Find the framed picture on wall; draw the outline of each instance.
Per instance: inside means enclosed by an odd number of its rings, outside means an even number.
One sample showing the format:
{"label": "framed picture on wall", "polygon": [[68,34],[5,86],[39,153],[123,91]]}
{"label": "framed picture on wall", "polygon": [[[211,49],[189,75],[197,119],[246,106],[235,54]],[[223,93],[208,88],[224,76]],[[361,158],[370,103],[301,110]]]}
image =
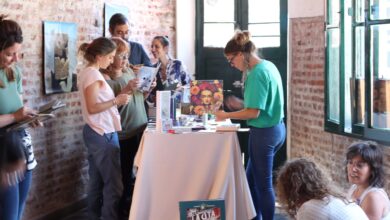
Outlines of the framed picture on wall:
{"label": "framed picture on wall", "polygon": [[105,3],[104,12],[104,36],[107,37],[111,37],[111,35],[109,31],[109,21],[113,14],[119,13],[123,14],[127,19],[129,15],[129,11],[127,7],[125,6],[115,5],[107,3]]}
{"label": "framed picture on wall", "polygon": [[43,25],[44,33],[44,82],[45,94],[60,93],[76,91],[77,89],[76,77],[77,55],[77,25],[74,23],[44,21]]}

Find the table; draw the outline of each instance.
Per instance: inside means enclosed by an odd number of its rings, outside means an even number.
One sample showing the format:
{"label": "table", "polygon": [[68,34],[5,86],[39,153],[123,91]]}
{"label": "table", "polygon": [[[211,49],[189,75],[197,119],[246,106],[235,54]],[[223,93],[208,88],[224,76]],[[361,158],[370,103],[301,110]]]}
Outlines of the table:
{"label": "table", "polygon": [[179,220],[179,201],[214,199],[225,199],[226,220],[238,220],[251,219],[256,215],[244,170],[237,134],[233,132],[197,132],[178,134],[170,134],[145,131],[133,166],[138,167],[130,215],[130,220],[154,220],[158,219]]}

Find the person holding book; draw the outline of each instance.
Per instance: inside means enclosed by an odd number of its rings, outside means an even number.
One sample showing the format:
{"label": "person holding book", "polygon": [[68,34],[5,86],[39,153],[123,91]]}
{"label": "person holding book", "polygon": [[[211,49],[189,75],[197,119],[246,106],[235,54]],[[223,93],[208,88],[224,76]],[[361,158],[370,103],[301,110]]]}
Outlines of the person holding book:
{"label": "person holding book", "polygon": [[351,144],[348,148],[346,154],[346,172],[348,181],[353,184],[348,191],[348,198],[355,202],[362,208],[369,218],[371,220],[390,220],[390,200],[385,190],[383,189],[385,185],[385,176],[383,166],[383,151],[375,142],[369,141],[361,141]]}
{"label": "person holding book", "polygon": [[[0,111],[0,205],[0,219],[5,220],[17,220],[22,219],[23,212],[30,187],[32,178],[32,170],[36,167],[37,163],[34,156],[30,133],[25,129],[20,129],[5,133],[5,127],[34,117],[36,112],[23,105],[23,100],[22,75],[21,70],[16,64],[21,57],[21,52],[23,37],[21,28],[17,22],[13,20],[7,19],[5,15],[0,15]],[[31,126],[37,126],[40,122],[32,122]]]}
{"label": "person holding book", "polygon": [[186,71],[183,64],[180,60],[172,58],[169,53],[169,49],[170,43],[169,39],[165,36],[156,36],[152,41],[151,49],[153,56],[159,61],[152,66],[158,67],[158,71],[156,77],[157,81],[157,85],[155,89],[153,89],[149,97],[148,101],[155,103],[156,91],[161,90],[172,90],[176,91],[175,95],[177,100],[180,100],[182,95],[180,91],[182,86],[189,85],[191,78],[190,74]]}
{"label": "person holding book", "polygon": [[287,162],[282,166],[278,173],[277,184],[277,193],[279,200],[283,207],[293,219],[308,220],[368,220],[367,216],[358,205],[350,201],[331,184],[327,175],[312,161],[303,158],[299,158]]}
{"label": "person holding book", "polygon": [[107,82],[113,90],[115,95],[122,94],[129,94],[131,98],[129,103],[119,108],[119,111],[121,118],[122,131],[118,132],[120,148],[122,175],[122,180],[124,188],[120,205],[120,219],[128,219],[135,179],[132,176],[132,168],[135,156],[139,146],[143,132],[147,124],[147,115],[144,106],[144,98],[147,94],[142,92],[137,89],[139,80],[131,69],[127,67],[127,57],[129,53],[129,48],[127,43],[120,38],[115,37],[110,39],[116,43],[117,47],[113,63],[103,72],[109,76]]}
{"label": "person holding book", "polygon": [[116,13],[110,18],[109,23],[109,31],[112,37],[119,37],[128,42],[130,50],[129,51],[128,59],[130,66],[133,70],[133,71],[137,73],[143,65],[148,66],[152,66],[151,62],[146,52],[143,47],[140,43],[128,40],[129,34],[129,24],[128,20],[124,15],[120,13]]}
{"label": "person holding book", "polygon": [[117,132],[121,130],[120,116],[117,107],[125,105],[129,102],[130,95],[122,93],[115,96],[110,87],[104,79],[102,74],[98,69],[105,69],[113,62],[117,47],[114,41],[107,38],[102,37],[94,40],[90,43],[85,43],[80,46],[80,51],[84,52],[84,58],[87,62],[87,66],[78,73],[78,86],[81,102],[82,115],[86,124],[83,129],[83,138],[88,151],[89,172],[88,201],[88,219],[95,220],[101,219],[106,220],[118,219],[119,203],[122,193],[123,188],[120,161],[120,150]]}
{"label": "person holding book", "polygon": [[283,121],[284,115],[283,109],[284,103],[282,83],[280,73],[274,64],[267,60],[258,57],[255,44],[251,41],[249,32],[238,30],[230,41],[226,45],[224,51],[225,56],[231,66],[241,71],[246,77],[244,91],[244,104],[243,109],[231,112],[219,111],[215,112],[216,120],[235,119],[246,120],[250,129],[248,145],[249,157],[247,168],[247,176],[253,200],[257,214],[256,219],[263,219],[272,220],[274,216],[275,204],[275,198],[272,181],[272,171],[274,155],[284,143],[286,135],[286,129]]}

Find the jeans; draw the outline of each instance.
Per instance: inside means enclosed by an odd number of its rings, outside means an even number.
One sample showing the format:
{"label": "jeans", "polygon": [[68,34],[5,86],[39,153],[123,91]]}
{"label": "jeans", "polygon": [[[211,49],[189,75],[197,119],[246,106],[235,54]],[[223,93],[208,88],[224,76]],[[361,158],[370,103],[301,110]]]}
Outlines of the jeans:
{"label": "jeans", "polygon": [[284,143],[286,136],[286,129],[284,123],[282,122],[270,128],[259,128],[251,127],[249,137],[249,159],[246,170],[247,174],[248,182],[252,196],[253,202],[257,213],[256,220],[273,220],[275,208],[275,196],[272,181],[272,173],[274,156]]}
{"label": "jeans", "polygon": [[102,136],[95,132],[89,125],[85,125],[83,131],[84,141],[88,149],[89,174],[88,195],[88,220],[114,220],[118,219],[119,203],[123,188],[120,161],[120,151],[118,137],[116,132],[105,134]]}
{"label": "jeans", "polygon": [[22,219],[23,212],[25,205],[28,193],[31,185],[32,175],[32,171],[26,171],[25,175],[23,180],[17,184],[8,187],[0,190],[0,220],[18,220]]}

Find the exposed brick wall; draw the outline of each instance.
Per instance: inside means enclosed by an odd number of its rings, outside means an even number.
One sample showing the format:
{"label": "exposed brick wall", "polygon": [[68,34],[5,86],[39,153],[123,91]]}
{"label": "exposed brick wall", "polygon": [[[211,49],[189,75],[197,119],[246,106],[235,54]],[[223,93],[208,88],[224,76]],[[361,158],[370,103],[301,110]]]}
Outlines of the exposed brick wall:
{"label": "exposed brick wall", "polygon": [[35,219],[62,208],[79,200],[86,196],[86,184],[88,180],[86,152],[82,138],[82,130],[83,122],[80,108],[79,97],[76,92],[50,95],[43,95],[43,50],[42,21],[74,22],[78,24],[78,45],[103,35],[103,16],[104,2],[128,7],[130,12],[130,39],[141,42],[150,55],[150,45],[152,38],[156,35],[168,35],[172,43],[171,53],[175,52],[175,15],[175,0],[105,0],[65,0],[61,1],[43,0],[1,0],[0,5],[0,14],[8,14],[11,19],[17,20],[22,27],[24,35],[24,41],[23,46],[24,58],[21,62],[24,76],[24,98],[29,106],[35,107],[50,100],[57,99],[63,100],[67,105],[66,109],[58,113],[57,119],[46,123],[45,127],[31,130],[36,157],[39,163],[33,174],[33,184],[28,199],[24,219],[29,220]]}
{"label": "exposed brick wall", "polygon": [[[301,18],[295,18],[290,20],[291,34],[290,49],[291,47],[291,72],[289,86],[289,98],[290,122],[289,126],[290,132],[290,158],[301,157],[311,158],[319,164],[326,167],[335,182],[335,184],[344,188],[348,187],[348,183],[346,182],[343,161],[346,147],[357,139],[350,138],[343,136],[330,133],[324,131],[324,106],[325,98],[324,94],[325,86],[325,34],[323,30],[324,17]],[[390,147],[385,147],[385,170],[388,176],[390,173]],[[388,183],[387,188],[389,192],[390,186]]]}

